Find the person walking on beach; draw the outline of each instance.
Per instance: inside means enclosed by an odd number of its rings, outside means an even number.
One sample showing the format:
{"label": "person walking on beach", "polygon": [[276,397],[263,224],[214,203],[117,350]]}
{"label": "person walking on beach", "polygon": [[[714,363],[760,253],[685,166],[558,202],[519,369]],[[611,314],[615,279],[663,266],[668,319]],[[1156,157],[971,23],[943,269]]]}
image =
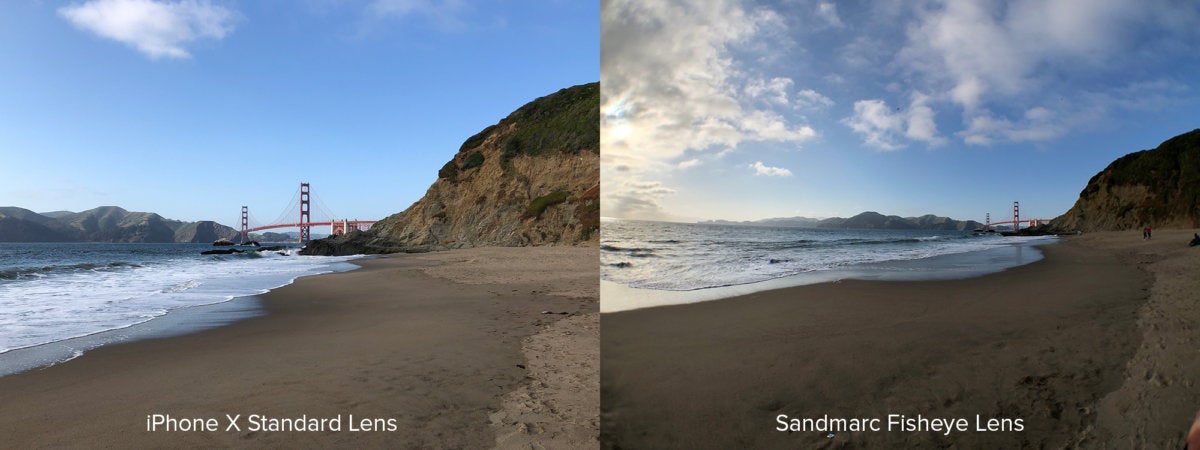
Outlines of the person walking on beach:
{"label": "person walking on beach", "polygon": [[1146,228],[1146,238],[1148,239],[1152,238],[1152,227],[1148,226]]}
{"label": "person walking on beach", "polygon": [[1143,230],[1143,240],[1144,240],[1148,239],[1149,235],[1149,229],[1148,227],[1144,227]]}

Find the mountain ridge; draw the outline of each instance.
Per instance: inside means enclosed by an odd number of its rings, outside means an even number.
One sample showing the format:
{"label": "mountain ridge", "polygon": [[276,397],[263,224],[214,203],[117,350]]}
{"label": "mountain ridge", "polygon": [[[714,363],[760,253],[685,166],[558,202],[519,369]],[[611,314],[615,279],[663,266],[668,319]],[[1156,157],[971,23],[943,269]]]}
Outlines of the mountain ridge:
{"label": "mountain ridge", "polygon": [[102,206],[81,212],[57,211],[43,215],[20,207],[0,207],[0,242],[111,242],[132,243],[211,242],[220,238],[231,239],[239,235],[239,230],[211,221],[186,222],[164,218],[156,213],[128,211],[118,206]]}
{"label": "mountain ridge", "polygon": [[894,215],[885,215],[872,211],[867,211],[848,218],[836,217],[821,219],[798,216],[781,218],[771,218],[740,222],[717,220],[702,221],[698,223],[725,224],[732,224],[754,226],[853,229],[911,229],[934,230],[955,230],[968,231],[983,227],[984,224],[971,220],[962,221],[931,214],[913,217],[902,217]]}

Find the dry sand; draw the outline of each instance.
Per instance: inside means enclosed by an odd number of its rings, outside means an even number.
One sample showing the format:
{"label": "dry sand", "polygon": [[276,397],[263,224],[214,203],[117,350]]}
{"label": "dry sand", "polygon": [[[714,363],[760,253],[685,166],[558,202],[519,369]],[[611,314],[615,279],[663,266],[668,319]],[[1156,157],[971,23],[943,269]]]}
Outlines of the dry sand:
{"label": "dry sand", "polygon": [[[883,448],[901,446],[984,448],[1048,447],[1178,448],[1200,404],[1198,345],[1200,248],[1186,248],[1192,231],[1157,231],[1152,241],[1142,241],[1139,232],[1089,234],[1044,247],[1045,260],[986,276],[961,280],[914,282],[844,281],[764,292],[731,299],[602,315],[602,444],[610,448],[745,448],[850,447]],[[885,427],[888,415],[967,418],[973,431],[976,417],[1021,419],[1024,431],[934,433],[898,431],[825,433],[775,431],[779,413],[798,418],[881,418]]]}
{"label": "dry sand", "polygon": [[[598,401],[597,360],[597,269],[594,247],[474,249],[358,261],[362,270],[306,278],[262,296],[268,315],[196,334],[102,347],[65,364],[0,378],[0,432],[4,445],[22,448],[229,446],[316,447],[340,446],[486,448],[518,438],[528,446],[596,446]],[[305,432],[247,431],[249,414],[277,417],[342,418],[342,431]],[[146,415],[158,413],[181,418],[216,418],[222,432],[147,432]],[[396,431],[347,431],[349,417],[395,419]],[[242,414],[241,432],[225,431],[225,414]],[[496,422],[496,415],[515,418],[512,422]],[[515,397],[529,398],[518,406],[510,404]]]}

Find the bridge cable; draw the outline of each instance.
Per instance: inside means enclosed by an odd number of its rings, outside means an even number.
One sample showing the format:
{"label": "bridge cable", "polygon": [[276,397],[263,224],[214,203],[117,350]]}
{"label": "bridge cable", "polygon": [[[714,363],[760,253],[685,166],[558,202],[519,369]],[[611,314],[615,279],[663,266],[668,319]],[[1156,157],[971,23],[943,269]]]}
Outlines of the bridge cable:
{"label": "bridge cable", "polygon": [[287,205],[281,213],[277,216],[275,220],[267,225],[290,223],[297,223],[299,216],[299,200],[300,192],[299,187],[297,187]]}

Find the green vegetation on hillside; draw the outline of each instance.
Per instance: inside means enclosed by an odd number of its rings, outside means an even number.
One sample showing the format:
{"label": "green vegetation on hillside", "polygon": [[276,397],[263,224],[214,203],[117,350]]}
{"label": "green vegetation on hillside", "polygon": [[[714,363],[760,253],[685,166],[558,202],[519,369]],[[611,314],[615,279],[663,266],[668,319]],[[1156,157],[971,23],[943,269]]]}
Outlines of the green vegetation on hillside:
{"label": "green vegetation on hillside", "polygon": [[484,155],[479,151],[475,151],[468,156],[461,169],[464,171],[473,168],[480,166],[484,161]]}
{"label": "green vegetation on hillside", "polygon": [[458,167],[452,159],[446,163],[438,172],[438,178],[445,178],[451,181],[455,181],[457,178]]}
{"label": "green vegetation on hillside", "polygon": [[1071,209],[1051,222],[1055,228],[1070,231],[1130,230],[1150,226],[1167,228],[1200,226],[1200,128],[1167,140],[1154,149],[1134,152],[1118,158],[1090,179]]}
{"label": "green vegetation on hillside", "polygon": [[464,152],[470,149],[475,148],[482,144],[491,133],[497,128],[499,124],[495,124],[487,127],[469,138],[460,146],[459,153]]}
{"label": "green vegetation on hillside", "polygon": [[599,83],[590,83],[560,90],[554,94],[539,98],[510,114],[506,120],[517,121],[516,129],[504,146],[504,158],[510,158],[520,154],[536,156],[548,151],[557,151],[569,154],[585,151],[599,152]]}
{"label": "green vegetation on hillside", "polygon": [[562,203],[568,198],[569,193],[563,190],[559,190],[537,198],[531,202],[527,209],[526,214],[527,217],[539,217],[544,210],[551,206]]}
{"label": "green vegetation on hillside", "polygon": [[1103,183],[1106,193],[1111,193],[1115,186],[1150,186],[1150,197],[1137,204],[1125,203],[1117,215],[1123,216],[1135,209],[1141,221],[1154,222],[1173,212],[1182,213],[1193,218],[1200,216],[1200,141],[1200,130],[1194,130],[1163,142],[1158,148],[1131,153],[1116,160],[1090,180],[1081,194],[1081,198],[1089,198],[1097,194],[1101,188],[1102,175],[1107,174],[1107,183]]}

